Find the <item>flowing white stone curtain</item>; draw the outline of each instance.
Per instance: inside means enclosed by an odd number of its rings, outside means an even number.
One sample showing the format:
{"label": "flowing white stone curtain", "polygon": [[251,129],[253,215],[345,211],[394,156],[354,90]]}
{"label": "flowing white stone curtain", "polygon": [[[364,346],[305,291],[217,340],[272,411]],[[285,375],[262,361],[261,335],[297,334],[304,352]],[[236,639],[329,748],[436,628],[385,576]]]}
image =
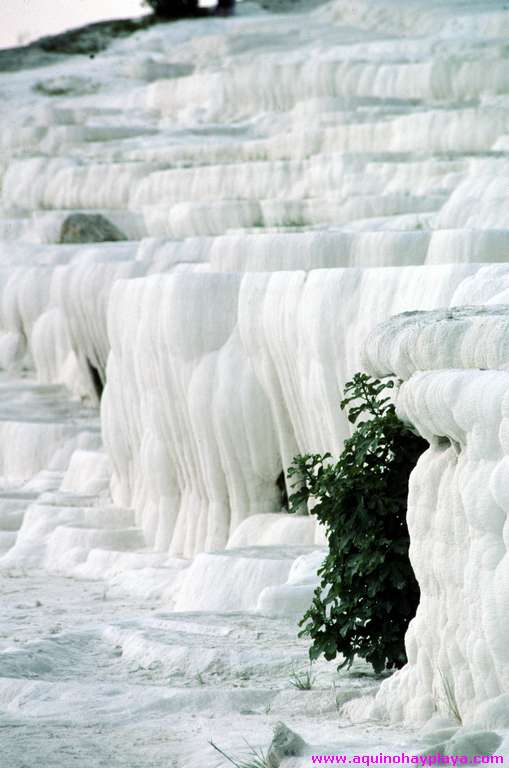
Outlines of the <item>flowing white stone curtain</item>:
{"label": "flowing white stone curtain", "polygon": [[115,283],[110,299],[108,325],[111,348],[101,414],[106,446],[113,460],[114,472],[112,487],[116,503],[133,507],[150,546],[188,556],[204,549],[223,547],[239,523],[251,514],[279,511],[281,503],[276,481],[298,451],[338,451],[350,428],[339,407],[341,385],[360,367],[360,347],[368,332],[380,321],[396,313],[417,306],[426,309],[449,304],[458,286],[479,268],[472,265],[454,265],[425,269],[420,267],[353,270],[315,270],[310,272],[173,274]]}
{"label": "flowing white stone curtain", "polygon": [[[421,592],[418,609],[406,635],[408,664],[382,686],[375,709],[378,714],[394,720],[426,720],[433,715],[437,701],[443,710],[453,701],[465,723],[472,721],[488,728],[509,727],[509,557],[507,532],[509,523],[509,306],[492,305],[425,313],[410,313],[385,322],[368,337],[364,365],[377,376],[392,373],[404,380],[397,398],[397,412],[431,443],[429,449],[422,455],[410,478],[407,516],[410,536],[410,558]],[[498,300],[507,294],[507,274],[500,266],[483,271],[473,280],[466,281],[457,294],[490,293]]]}

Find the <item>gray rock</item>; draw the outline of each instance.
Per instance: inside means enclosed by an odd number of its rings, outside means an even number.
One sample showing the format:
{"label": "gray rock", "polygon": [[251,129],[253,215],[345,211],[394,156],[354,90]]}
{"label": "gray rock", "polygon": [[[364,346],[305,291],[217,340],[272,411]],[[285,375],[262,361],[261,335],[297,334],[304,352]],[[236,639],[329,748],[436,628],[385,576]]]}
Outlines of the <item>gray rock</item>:
{"label": "gray rock", "polygon": [[474,755],[491,755],[496,751],[502,742],[502,737],[496,733],[491,731],[475,731],[462,728],[457,733],[447,740],[435,744],[422,753],[428,755],[440,754],[447,755],[465,755],[471,760]]}
{"label": "gray rock", "polygon": [[100,85],[89,79],[76,76],[67,76],[64,75],[44,80],[37,81],[33,87],[33,90],[47,96],[60,96],[71,95],[76,96],[89,94],[99,90]]}
{"label": "gray rock", "polygon": [[128,239],[118,228],[102,215],[98,214],[92,214],[76,213],[68,216],[64,221],[61,228],[60,237],[60,243],[65,244],[102,242],[121,241]]}
{"label": "gray rock", "polygon": [[475,731],[461,730],[451,739],[445,743],[446,754],[454,754],[467,755],[470,759],[475,755],[489,755],[495,752],[502,742],[502,737],[493,731]]}
{"label": "gray rock", "polygon": [[304,740],[297,734],[291,731],[284,723],[280,722],[275,725],[273,738],[267,754],[267,760],[270,768],[279,768],[281,762],[285,757],[292,756],[299,756],[302,752],[305,746]]}

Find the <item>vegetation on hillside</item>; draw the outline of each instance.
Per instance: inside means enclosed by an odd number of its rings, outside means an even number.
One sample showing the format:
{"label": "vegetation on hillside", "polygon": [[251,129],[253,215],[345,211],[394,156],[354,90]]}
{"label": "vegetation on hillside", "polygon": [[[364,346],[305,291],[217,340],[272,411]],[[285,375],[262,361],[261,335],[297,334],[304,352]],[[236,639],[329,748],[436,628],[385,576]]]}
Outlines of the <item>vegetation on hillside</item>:
{"label": "vegetation on hillside", "polygon": [[419,599],[419,589],[408,557],[409,541],[406,514],[409,476],[420,455],[427,447],[427,442],[412,432],[398,417],[390,397],[384,393],[395,385],[393,380],[383,382],[358,372],[345,387],[345,396],[340,405],[356,428],[335,464],[330,454],[297,455],[287,474],[293,479],[295,491],[290,497],[290,511],[297,511],[307,504],[326,529],[330,550],[319,572],[322,581],[315,592],[313,602],[301,621],[302,635],[311,637],[310,659],[323,655],[330,660],[341,654],[344,660],[339,667],[350,666],[355,656],[366,659],[378,674],[385,669],[399,668],[406,663],[404,636],[410,620],[414,617]]}

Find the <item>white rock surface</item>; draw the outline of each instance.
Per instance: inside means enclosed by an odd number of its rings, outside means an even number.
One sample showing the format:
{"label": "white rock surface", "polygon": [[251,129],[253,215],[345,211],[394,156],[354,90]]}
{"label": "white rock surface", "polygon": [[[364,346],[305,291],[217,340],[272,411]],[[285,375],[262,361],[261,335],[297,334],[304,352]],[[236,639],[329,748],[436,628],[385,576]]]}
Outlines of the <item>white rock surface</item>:
{"label": "white rock surface", "polygon": [[[0,531],[2,590],[15,601],[0,629],[0,715],[13,735],[4,751],[10,767],[24,760],[61,768],[70,749],[79,768],[101,764],[216,765],[207,741],[212,731],[224,747],[269,746],[273,724],[280,718],[320,752],[363,753],[418,744],[409,731],[357,724],[367,715],[377,682],[345,674],[332,694],[333,668],[323,665],[317,691],[295,692],[287,682],[293,664],[305,662],[305,647],[296,640],[296,621],[316,585],[325,536],[312,518],[287,516],[280,478],[298,451],[338,452],[351,429],[339,410],[341,385],[362,365],[361,346],[372,329],[396,313],[509,303],[509,67],[507,51],[509,8],[497,0],[466,3],[454,0],[333,0],[275,16],[243,2],[237,16],[158,25],[113,44],[97,57],[57,57],[52,65],[0,74]],[[414,316],[389,326],[376,331],[368,365],[408,378],[399,406],[434,443],[421,468],[432,484],[412,487],[413,560],[426,591],[408,641],[410,666],[384,686],[377,707],[391,718],[425,719],[444,704],[437,668],[451,680],[465,718],[484,728],[506,729],[507,663],[503,641],[508,598],[503,568],[504,452],[505,314],[456,315],[454,335],[446,315],[430,329]],[[75,212],[103,216],[129,238],[124,242],[59,245],[62,223]],[[50,603],[36,621],[23,600]],[[158,600],[167,612],[151,617]],[[75,579],[104,579],[102,587]],[[309,765],[308,754],[288,766]],[[448,434],[450,448],[436,441]]]}
{"label": "white rock surface", "polygon": [[[250,515],[277,512],[282,507],[277,481],[299,451],[338,451],[351,429],[338,407],[338,385],[360,368],[359,340],[380,320],[415,305],[428,308],[454,302],[454,291],[479,268],[465,265],[451,267],[360,270],[318,270],[307,273],[183,274],[117,283],[113,289],[108,320],[111,347],[101,414],[107,449],[114,462],[113,497],[118,504],[132,506],[150,544],[185,557],[202,550],[223,547],[238,525]],[[202,302],[202,312],[194,312],[196,302]],[[364,300],[372,309],[365,313]],[[331,318],[330,307],[337,307]]]}
{"label": "white rock surface", "polygon": [[430,442],[430,448],[422,455],[411,476],[409,488],[408,521],[411,543],[409,556],[421,590],[418,611],[406,634],[408,665],[383,685],[378,698],[377,709],[394,719],[430,719],[438,705],[443,712],[456,707],[464,723],[474,722],[485,728],[508,728],[509,655],[507,647],[509,591],[508,493],[507,478],[508,457],[507,426],[509,391],[508,305],[414,313],[396,317],[378,327],[367,341],[367,368],[379,376],[390,371],[405,380],[397,396],[398,414]]}

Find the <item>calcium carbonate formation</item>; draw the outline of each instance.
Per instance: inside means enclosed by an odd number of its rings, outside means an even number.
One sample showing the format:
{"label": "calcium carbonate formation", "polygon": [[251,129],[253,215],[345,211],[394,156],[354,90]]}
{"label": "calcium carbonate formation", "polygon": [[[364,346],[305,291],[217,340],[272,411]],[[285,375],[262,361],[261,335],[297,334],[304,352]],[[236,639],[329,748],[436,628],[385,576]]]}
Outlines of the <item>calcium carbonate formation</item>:
{"label": "calcium carbonate formation", "polygon": [[[509,299],[509,9],[496,0],[467,4],[458,1],[332,0],[309,11],[275,16],[245,2],[235,18],[196,20],[156,26],[118,42],[96,58],[56,56],[52,65],[0,74],[3,115],[0,136],[0,387],[5,397],[0,408],[0,542],[4,566],[38,566],[69,575],[144,581],[183,611],[211,606],[298,615],[310,600],[325,539],[312,518],[285,516],[285,472],[297,452],[339,452],[351,428],[339,409],[341,387],[364,363],[360,352],[368,334],[367,367],[404,378],[398,408],[432,444],[413,476],[409,514],[413,562],[423,597],[408,636],[409,666],[387,686],[383,709],[394,718],[426,719],[441,706],[440,679],[451,681],[466,719],[496,720],[509,687],[506,644],[507,584],[503,538],[506,502],[504,474],[505,310],[462,312],[454,307],[506,304]],[[78,234],[61,237],[76,213],[81,214]],[[101,400],[101,429],[89,410]],[[398,313],[410,313],[388,325],[377,325]]]}
{"label": "calcium carbonate formation", "polygon": [[420,603],[406,636],[408,665],[383,685],[376,706],[397,721],[403,718],[426,719],[433,715],[437,701],[452,695],[463,718],[475,718],[489,727],[509,727],[509,650],[507,645],[509,592],[508,489],[507,471],[509,464],[508,421],[509,407],[509,305],[495,305],[403,314],[381,324],[368,339],[366,353],[367,368],[378,375],[393,373],[405,380],[398,393],[397,406],[400,417],[414,426],[431,443],[410,476],[408,522],[411,542],[410,557],[420,588]]}

